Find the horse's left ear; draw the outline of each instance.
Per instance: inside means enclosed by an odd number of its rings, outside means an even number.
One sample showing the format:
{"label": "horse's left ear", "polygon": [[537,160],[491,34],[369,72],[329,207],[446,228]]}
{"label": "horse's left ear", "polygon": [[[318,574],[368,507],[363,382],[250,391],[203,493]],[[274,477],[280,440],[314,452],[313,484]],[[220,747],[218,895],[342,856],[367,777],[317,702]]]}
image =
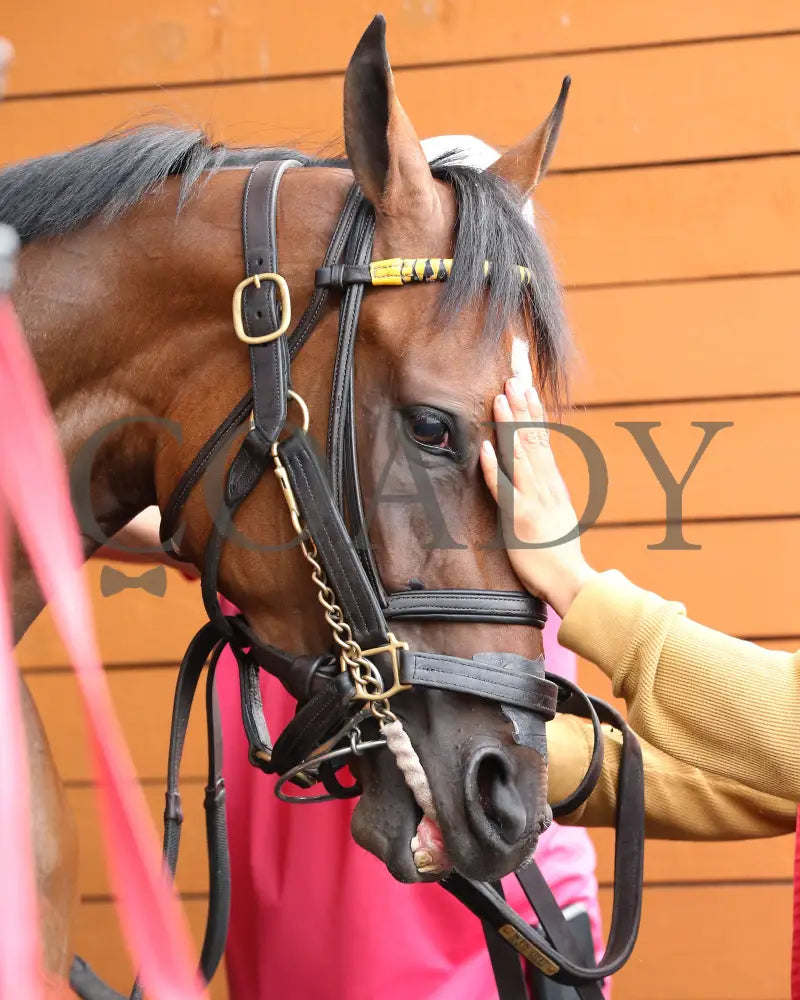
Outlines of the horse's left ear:
{"label": "horse's left ear", "polygon": [[386,23],[383,15],[376,15],[359,42],[347,68],[344,84],[344,126],[346,150],[356,180],[379,214],[400,219],[417,213],[428,215],[435,202],[435,186],[427,160],[415,131],[395,94],[394,83],[385,43]]}
{"label": "horse's left ear", "polygon": [[514,185],[526,198],[530,195],[546,172],[557,142],[571,81],[569,76],[564,78],[559,96],[551,112],[542,124],[518,145],[505,153],[487,169]]}

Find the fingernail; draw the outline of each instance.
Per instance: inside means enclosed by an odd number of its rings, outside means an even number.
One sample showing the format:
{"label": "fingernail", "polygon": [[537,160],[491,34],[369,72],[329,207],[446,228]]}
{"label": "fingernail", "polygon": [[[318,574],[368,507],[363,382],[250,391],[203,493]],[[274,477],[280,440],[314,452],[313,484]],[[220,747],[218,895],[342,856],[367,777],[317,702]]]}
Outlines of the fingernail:
{"label": "fingernail", "polygon": [[534,403],[534,404],[538,404],[539,398],[534,387],[532,385],[527,388],[526,393],[528,400]]}
{"label": "fingernail", "polygon": [[510,405],[506,396],[502,394],[497,396],[495,401],[497,406],[501,412],[506,415],[510,414],[511,410]]}
{"label": "fingernail", "polygon": [[484,455],[491,458],[492,450],[492,445],[488,440],[484,440],[481,445],[481,450]]}
{"label": "fingernail", "polygon": [[512,377],[507,381],[506,386],[509,392],[513,395],[519,397],[521,396],[521,385],[519,381],[516,377]]}

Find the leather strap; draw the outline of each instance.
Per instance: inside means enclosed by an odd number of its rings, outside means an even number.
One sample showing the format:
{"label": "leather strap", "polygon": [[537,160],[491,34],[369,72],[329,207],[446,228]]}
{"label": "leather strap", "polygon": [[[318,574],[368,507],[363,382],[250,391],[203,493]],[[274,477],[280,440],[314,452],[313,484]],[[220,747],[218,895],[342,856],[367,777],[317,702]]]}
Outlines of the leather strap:
{"label": "leather strap", "polygon": [[292,488],[309,532],[316,544],[320,559],[355,639],[363,649],[384,644],[386,635],[386,625],[383,613],[352,545],[345,525],[334,503],[330,486],[307,436],[302,430],[298,430],[279,446],[279,454],[286,468]]}
{"label": "leather strap", "polygon": [[371,284],[372,278],[369,264],[341,264],[332,266],[324,266],[317,269],[315,273],[315,284],[317,288],[334,288],[341,289],[348,286],[361,284],[366,285]]}
{"label": "leather strap", "polygon": [[206,442],[183,474],[165,506],[161,516],[160,539],[162,544],[173,558],[182,558],[179,549],[180,540],[176,538],[178,518],[192,491],[203,475],[211,462],[227,443],[235,431],[247,417],[252,407],[252,390],[248,391]]}
{"label": "leather strap", "polygon": [[[214,678],[217,661],[226,643],[212,623],[208,623],[200,629],[191,642],[179,668],[174,698],[168,759],[166,803],[164,817],[163,859],[173,881],[178,862],[183,815],[179,785],[179,772],[191,710],[198,683],[207,659],[211,655],[207,676],[206,705],[208,761],[208,776],[204,798],[209,866],[210,886],[205,935],[200,961],[201,974],[207,983],[212,978],[224,953],[230,910],[230,876],[225,811],[225,788],[222,776],[222,740],[218,706],[214,690]],[[130,1000],[142,1000],[142,987],[137,979]]]}
{"label": "leather strap", "polygon": [[[357,214],[362,210],[363,196],[358,186],[354,185],[349,192],[333,233],[324,258],[324,265],[329,266],[338,261],[344,252],[346,242],[352,232]],[[328,287],[316,287],[312,297],[300,321],[291,335],[289,341],[290,355],[294,357],[313,331],[327,302],[329,291]]]}
{"label": "leather strap", "polygon": [[[505,942],[493,925],[484,920],[482,926],[498,993],[498,1000],[530,1000],[520,955]],[[491,884],[499,896],[505,899],[502,883],[498,881]]]}
{"label": "leather strap", "polygon": [[478,623],[517,624],[529,625],[542,629],[546,623],[547,609],[543,602],[529,594],[486,590],[437,589],[400,591],[389,594],[385,616],[390,620],[455,621]]}
{"label": "leather strap", "polygon": [[341,726],[351,711],[353,704],[354,684],[349,673],[339,672],[333,680],[325,685],[308,701],[298,711],[292,720],[286,726],[276,742],[273,754],[274,769],[278,773],[285,773],[308,758],[312,751]]}
{"label": "leather strap", "polygon": [[[346,289],[340,305],[339,334],[333,374],[327,440],[327,448],[332,494],[338,510],[344,514],[344,466],[347,438],[346,429],[352,402],[354,349],[359,315],[364,289],[362,285],[351,285]],[[349,259],[365,262],[370,261],[375,229],[375,214],[368,202],[363,201],[355,230],[346,250]]]}
{"label": "leather strap", "polygon": [[[265,272],[278,272],[277,239],[277,201],[280,181],[287,169],[303,166],[297,159],[259,163],[250,173],[245,190],[243,213],[243,237],[246,274],[250,276]],[[286,420],[287,410],[287,393],[290,385],[289,356],[286,337],[282,336],[269,342],[250,346],[251,376],[253,395],[253,431],[269,446],[276,439]],[[243,325],[249,336],[257,337],[274,331],[280,326],[281,314],[274,283],[265,281],[259,289],[252,285],[245,290],[242,302]]]}
{"label": "leather strap", "polygon": [[[249,415],[253,407],[252,388],[246,393],[204,445],[184,472],[163,510],[161,524],[161,540],[168,548],[173,558],[181,558],[180,552],[171,543],[177,529],[177,520],[191,492],[202,477],[209,463]],[[328,300],[328,289],[320,288],[315,290],[302,316],[289,336],[288,344],[290,357],[294,357],[314,330]],[[359,210],[363,200],[359,187],[353,186],[348,194],[342,213],[339,218],[325,256],[325,262],[337,261],[343,252],[345,243],[351,231],[355,215]]]}
{"label": "leather strap", "polygon": [[[555,949],[578,967],[586,961],[565,917],[537,863],[533,863],[518,872],[517,877],[535,911],[546,936]],[[601,984],[601,979],[580,984],[575,987],[580,1000],[604,1000]],[[587,968],[594,967],[587,964]]]}
{"label": "leather strap", "polygon": [[[252,490],[269,464],[269,450],[286,422],[290,381],[290,360],[286,337],[282,336],[264,343],[250,345],[252,396],[251,428],[229,470],[226,491],[226,504],[234,509]],[[248,276],[266,272],[278,273],[276,218],[279,184],[286,170],[301,165],[298,160],[261,162],[251,171],[245,188],[243,214],[243,236],[246,272]],[[243,326],[249,337],[260,337],[275,331],[280,324],[280,309],[274,283],[267,280],[258,288],[250,284],[242,298]]]}
{"label": "leather strap", "polygon": [[552,806],[553,818],[568,815],[580,806],[589,796],[594,789],[601,774],[604,758],[604,740],[599,717],[595,706],[600,701],[586,694],[572,682],[560,676],[547,673],[546,676],[556,684],[559,689],[558,712],[575,715],[591,722],[593,730],[593,748],[587,771],[576,789],[569,795],[558,803]]}
{"label": "leather strap", "polygon": [[479,659],[468,660],[439,654],[403,650],[400,654],[400,679],[403,683],[464,693],[515,706],[537,713],[547,719],[553,719],[556,710],[558,689],[554,683],[535,674],[533,667],[537,663],[543,671],[544,661],[540,656],[535,662],[514,654],[482,654]]}

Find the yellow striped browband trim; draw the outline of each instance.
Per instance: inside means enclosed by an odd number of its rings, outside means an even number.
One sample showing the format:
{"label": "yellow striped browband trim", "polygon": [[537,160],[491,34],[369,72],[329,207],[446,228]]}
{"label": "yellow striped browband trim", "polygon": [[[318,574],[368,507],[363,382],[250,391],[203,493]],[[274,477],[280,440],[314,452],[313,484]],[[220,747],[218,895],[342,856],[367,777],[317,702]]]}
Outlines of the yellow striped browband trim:
{"label": "yellow striped browband trim", "polygon": [[[370,278],[372,286],[396,286],[414,283],[422,283],[446,281],[450,276],[454,262],[453,258],[390,258],[369,263]],[[517,266],[522,284],[531,284],[532,278],[530,270],[522,266]],[[484,261],[484,274],[487,280],[491,273],[492,265],[490,261]]]}

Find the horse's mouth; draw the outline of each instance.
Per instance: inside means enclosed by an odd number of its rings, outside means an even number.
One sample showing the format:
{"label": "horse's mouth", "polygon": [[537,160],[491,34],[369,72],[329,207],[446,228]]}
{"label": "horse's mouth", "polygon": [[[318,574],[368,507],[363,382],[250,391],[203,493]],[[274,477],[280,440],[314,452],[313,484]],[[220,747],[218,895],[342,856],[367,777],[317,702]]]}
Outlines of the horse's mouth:
{"label": "horse's mouth", "polygon": [[362,785],[362,793],[352,817],[352,833],[357,843],[383,861],[394,878],[406,883],[439,881],[455,870],[467,878],[488,881],[500,879],[527,862],[536,847],[540,833],[550,823],[551,815],[539,784],[526,789],[528,803],[535,798],[540,807],[528,810],[524,825],[507,839],[489,821],[477,827],[466,812],[466,796],[454,790],[452,783],[446,783],[438,797],[434,791],[437,819],[424,816],[390,754],[378,751],[371,760],[360,759],[356,768]]}
{"label": "horse's mouth", "polygon": [[444,841],[444,836],[437,822],[433,819],[423,815],[417,806],[419,818],[416,832],[410,843],[410,847],[415,868],[420,875],[438,878],[448,873],[453,869],[454,865],[448,854]]}

